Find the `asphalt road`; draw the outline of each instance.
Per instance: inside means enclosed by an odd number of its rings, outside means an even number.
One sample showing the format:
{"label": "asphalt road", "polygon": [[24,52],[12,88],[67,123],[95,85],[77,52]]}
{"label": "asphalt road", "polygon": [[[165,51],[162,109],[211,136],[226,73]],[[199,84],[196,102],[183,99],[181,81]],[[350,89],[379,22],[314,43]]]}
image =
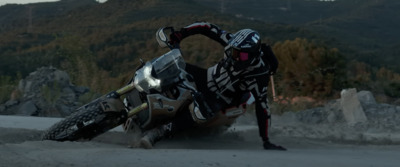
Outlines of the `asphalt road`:
{"label": "asphalt road", "polygon": [[0,116],[0,166],[24,166],[94,166],[98,167],[121,166],[131,166],[154,167],[161,166],[166,167],[170,166],[177,167],[197,166],[218,167],[222,166],[237,167],[283,166],[306,167],[341,167],[345,166],[352,167],[398,167],[400,163],[400,145],[368,145],[345,143],[334,143],[326,141],[287,137],[275,137],[273,141],[287,147],[289,151],[277,151],[263,150],[255,129],[247,128],[223,134],[205,136],[181,135],[171,139],[164,140],[156,144],[154,149],[129,148],[128,146],[132,141],[132,136],[117,129],[100,136],[90,142],[68,142],[40,141],[40,136],[43,131],[60,119],[56,118],[40,118],[34,117]]}

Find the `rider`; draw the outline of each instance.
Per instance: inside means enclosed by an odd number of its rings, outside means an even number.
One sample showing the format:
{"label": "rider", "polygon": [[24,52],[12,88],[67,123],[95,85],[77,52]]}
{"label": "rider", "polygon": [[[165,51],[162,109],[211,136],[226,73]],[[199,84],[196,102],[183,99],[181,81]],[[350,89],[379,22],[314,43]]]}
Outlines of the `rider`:
{"label": "rider", "polygon": [[[197,77],[193,78],[198,90],[203,93],[199,97],[195,99],[196,106],[203,108],[202,112],[205,118],[209,118],[213,115],[204,111],[204,107],[210,111],[217,111],[236,104],[241,100],[243,94],[250,92],[255,98],[256,114],[259,130],[260,137],[262,138],[264,149],[286,150],[285,148],[271,143],[268,136],[268,130],[270,115],[271,116],[267,102],[267,88],[269,81],[269,77],[277,71],[278,62],[272,51],[270,46],[262,43],[258,32],[250,29],[243,29],[233,34],[225,31],[213,24],[206,22],[196,22],[170,34],[170,44],[177,44],[187,37],[197,34],[204,35],[218,42],[225,48],[224,57],[219,63],[207,69],[204,69],[187,63],[185,70],[190,74]],[[141,143],[150,148],[154,143],[171,130],[171,123],[169,128],[158,128],[147,133],[142,139]],[[172,130],[179,129],[180,120],[172,122]]]}

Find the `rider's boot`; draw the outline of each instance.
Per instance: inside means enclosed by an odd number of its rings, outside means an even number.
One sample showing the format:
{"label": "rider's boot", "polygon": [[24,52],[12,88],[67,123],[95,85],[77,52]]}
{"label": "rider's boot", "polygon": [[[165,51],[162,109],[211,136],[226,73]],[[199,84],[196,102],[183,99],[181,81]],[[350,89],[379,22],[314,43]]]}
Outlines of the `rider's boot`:
{"label": "rider's boot", "polygon": [[288,150],[284,147],[279,145],[276,145],[272,143],[268,140],[267,140],[263,142],[263,145],[264,149],[269,150],[278,150],[285,151]]}
{"label": "rider's boot", "polygon": [[162,125],[161,127],[152,129],[153,130],[146,131],[143,137],[141,138],[140,142],[140,146],[141,148],[150,149],[155,145],[155,143],[159,141],[165,136],[166,132],[166,131]]}

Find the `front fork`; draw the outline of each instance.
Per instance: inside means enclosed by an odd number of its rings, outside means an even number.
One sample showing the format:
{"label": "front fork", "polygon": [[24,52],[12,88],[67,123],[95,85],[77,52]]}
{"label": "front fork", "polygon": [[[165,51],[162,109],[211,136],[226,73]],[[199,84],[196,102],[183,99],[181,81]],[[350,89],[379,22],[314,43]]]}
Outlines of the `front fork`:
{"label": "front fork", "polygon": [[[134,108],[133,108],[127,112],[127,114],[128,118],[132,117],[132,116],[137,114],[139,112],[148,108],[148,104],[146,103],[142,103],[142,104]],[[135,88],[135,86],[132,81],[132,83],[129,84],[115,91],[115,93],[119,96],[123,95],[131,91]]]}
{"label": "front fork", "polygon": [[146,103],[142,103],[142,104],[136,107],[135,107],[128,111],[127,115],[128,117],[129,118],[135,115],[139,112],[148,108],[148,104]]}

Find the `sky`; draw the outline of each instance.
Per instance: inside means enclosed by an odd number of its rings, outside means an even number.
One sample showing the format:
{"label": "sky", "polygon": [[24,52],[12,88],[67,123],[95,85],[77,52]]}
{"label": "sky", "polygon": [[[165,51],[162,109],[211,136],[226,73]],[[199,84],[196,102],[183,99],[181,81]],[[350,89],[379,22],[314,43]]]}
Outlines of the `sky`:
{"label": "sky", "polygon": [[[25,4],[29,3],[44,2],[50,2],[59,1],[57,0],[0,0],[0,6],[7,4]],[[99,2],[104,2],[108,0],[95,0]],[[334,0],[318,0],[321,1],[336,1]]]}
{"label": "sky", "polygon": [[[45,2],[50,2],[59,1],[57,0],[0,0],[0,6],[7,4],[25,4],[30,3]],[[104,2],[107,0],[96,0],[99,2]]]}

